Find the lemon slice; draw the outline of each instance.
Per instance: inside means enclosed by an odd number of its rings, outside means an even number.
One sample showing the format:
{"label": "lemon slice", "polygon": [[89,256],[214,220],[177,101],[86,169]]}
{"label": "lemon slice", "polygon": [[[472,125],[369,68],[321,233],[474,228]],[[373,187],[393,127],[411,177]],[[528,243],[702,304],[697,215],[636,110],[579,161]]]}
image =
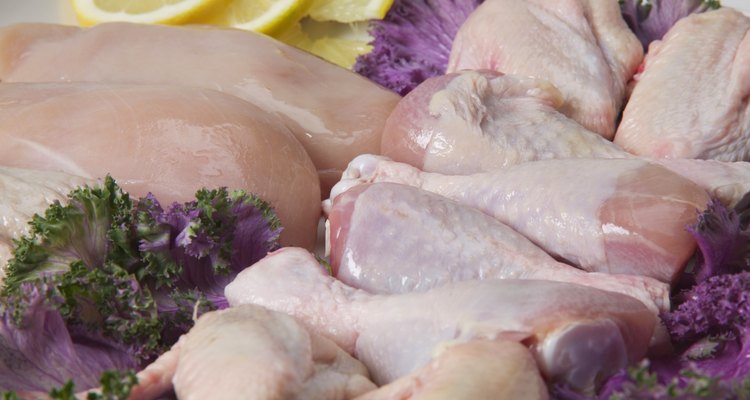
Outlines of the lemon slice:
{"label": "lemon slice", "polygon": [[345,23],[363,21],[373,19],[383,19],[388,11],[392,7],[393,0],[314,0],[310,10],[310,17],[318,21],[333,21]]}
{"label": "lemon slice", "polygon": [[226,0],[70,0],[79,21],[84,26],[90,26],[98,23],[120,21],[140,23],[167,24],[181,24],[200,20],[213,13],[219,8],[226,4]]}
{"label": "lemon slice", "polygon": [[313,42],[313,44],[308,51],[342,67],[350,69],[355,65],[358,55],[366,54],[372,50],[372,46],[366,42],[337,38],[324,38]]}
{"label": "lemon slice", "polygon": [[281,41],[316,55],[328,61],[348,69],[354,65],[358,56],[372,51],[369,43],[372,39],[368,32],[368,24],[364,22],[347,24],[332,22],[320,22],[305,18],[300,23],[296,24],[277,37]]}
{"label": "lemon slice", "polygon": [[207,22],[220,25],[229,26],[271,35],[276,35],[288,28],[301,19],[309,9],[312,0],[232,0],[221,13],[215,15]]}

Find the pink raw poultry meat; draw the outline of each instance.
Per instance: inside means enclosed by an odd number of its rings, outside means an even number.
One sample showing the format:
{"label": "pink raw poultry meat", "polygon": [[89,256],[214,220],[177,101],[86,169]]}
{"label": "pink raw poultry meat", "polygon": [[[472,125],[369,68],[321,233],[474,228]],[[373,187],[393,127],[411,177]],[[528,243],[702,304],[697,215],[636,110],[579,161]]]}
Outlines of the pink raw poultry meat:
{"label": "pink raw poultry meat", "polygon": [[629,275],[615,275],[586,272],[556,261],[526,238],[506,225],[474,208],[462,205],[445,197],[409,186],[389,183],[377,183],[358,186],[337,197],[329,215],[330,262],[335,276],[348,285],[374,293],[404,293],[412,291],[423,291],[457,281],[480,279],[539,279],[575,283],[629,295],[640,300],[656,314],[669,311],[669,286],[652,278]]}
{"label": "pink raw poultry meat", "polygon": [[558,111],[564,102],[561,93],[553,86],[541,80],[489,71],[473,71],[469,70],[428,79],[402,99],[387,120],[381,146],[383,154],[397,161],[406,162],[425,171],[449,174],[465,174],[487,171],[538,159],[551,158],[622,157],[624,152],[609,141],[593,133]]}
{"label": "pink raw poultry meat", "polygon": [[534,280],[493,280],[457,282],[425,292],[394,295],[374,295],[349,287],[332,277],[308,251],[296,248],[284,248],[269,255],[251,267],[244,270],[224,290],[231,305],[256,304],[292,315],[311,331],[327,337],[355,356],[367,366],[376,384],[386,384],[426,366],[440,346],[480,339],[506,339],[521,342],[530,347],[544,376],[551,381],[565,382],[577,388],[588,389],[598,380],[643,357],[653,334],[656,318],[642,303],[628,296],[568,283]]}
{"label": "pink raw poultry meat", "polygon": [[263,110],[276,114],[303,145],[318,170],[324,194],[334,184],[349,161],[358,154],[378,152],[383,123],[400,97],[354,73],[324,61],[315,56],[262,35],[242,30],[213,27],[182,27],[111,23],[84,29],[40,24],[19,24],[0,29],[0,82],[68,82],[75,81],[168,84],[184,85],[217,90],[243,98]]}
{"label": "pink raw poultry meat", "polygon": [[421,400],[458,400],[462,399],[481,400],[545,400],[549,397],[547,387],[529,350],[520,343],[506,340],[474,340],[467,343],[446,346],[428,365],[387,385],[358,397],[357,400],[394,400],[398,399]]}
{"label": "pink raw poultry meat", "polygon": [[634,154],[663,158],[697,158],[729,161],[750,160],[750,102],[750,18],[729,8],[691,15],[674,25],[662,40],[652,43],[646,58],[643,72],[636,77],[637,82],[623,114],[623,118],[615,137],[615,142]]}
{"label": "pink raw poultry meat", "polygon": [[291,399],[310,400],[348,400],[375,388],[365,367],[329,340],[307,331],[291,317],[253,305],[243,305],[202,315],[188,333],[183,335],[174,347],[138,374],[139,382],[130,395],[129,400],[155,400],[173,387],[178,399],[236,399],[239,394],[243,398],[258,400]]}
{"label": "pink raw poultry meat", "polygon": [[353,187],[367,182],[391,182],[407,184],[440,194],[481,210],[512,227],[549,253],[589,271],[648,276],[670,283],[677,277],[696,247],[695,241],[684,227],[697,221],[698,211],[707,207],[709,196],[698,186],[660,166],[636,159],[575,159],[534,161],[491,172],[459,176],[423,172],[409,165],[391,161],[382,156],[362,155],[352,161],[343,178],[331,191],[332,199]]}
{"label": "pink raw poultry meat", "polygon": [[580,0],[549,1],[545,0],[487,0],[472,13],[460,29],[453,44],[448,69],[448,73],[466,69],[487,69],[546,80],[560,90],[564,102],[561,111],[591,130],[611,140],[615,131],[615,123],[624,100],[626,83],[631,79],[643,57],[643,49],[638,39],[626,25],[616,1]]}
{"label": "pink raw poultry meat", "polygon": [[185,87],[90,84],[45,84],[1,83],[0,89],[0,158],[5,166],[66,172],[88,178],[100,178],[109,173],[133,196],[143,196],[151,191],[165,206],[174,201],[189,201],[200,188],[217,188],[221,186],[253,192],[275,207],[284,227],[281,243],[312,248],[316,239],[316,229],[320,213],[319,186],[314,166],[298,141],[275,117],[236,97],[210,90]]}
{"label": "pink raw poultry meat", "polygon": [[[387,121],[383,136],[382,153],[396,161],[408,163],[427,172],[461,175],[494,170],[525,162],[546,159],[575,158],[635,158],[615,144],[584,128],[558,111],[561,101],[559,92],[550,85],[538,80],[488,71],[464,71],[427,80],[401,100]],[[653,161],[691,180],[728,205],[735,205],[750,188],[750,163],[681,159],[661,159]]]}

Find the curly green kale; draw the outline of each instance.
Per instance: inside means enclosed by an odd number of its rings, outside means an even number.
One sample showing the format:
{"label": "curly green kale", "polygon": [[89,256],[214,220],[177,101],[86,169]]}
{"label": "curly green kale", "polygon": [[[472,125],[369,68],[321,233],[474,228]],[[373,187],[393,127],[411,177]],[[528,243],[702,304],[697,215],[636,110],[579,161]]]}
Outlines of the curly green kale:
{"label": "curly green kale", "polygon": [[100,186],[79,188],[71,192],[66,202],[52,203],[43,216],[35,215],[31,222],[31,233],[15,242],[14,255],[9,264],[0,302],[0,390],[46,391],[71,379],[77,387],[92,388],[101,371],[145,366],[192,327],[194,314],[227,307],[222,289],[243,269],[251,265],[279,246],[280,224],[272,208],[259,198],[243,191],[230,191],[225,188],[197,191],[195,200],[181,204],[174,203],[165,210],[152,195],[134,201],[108,176]]}

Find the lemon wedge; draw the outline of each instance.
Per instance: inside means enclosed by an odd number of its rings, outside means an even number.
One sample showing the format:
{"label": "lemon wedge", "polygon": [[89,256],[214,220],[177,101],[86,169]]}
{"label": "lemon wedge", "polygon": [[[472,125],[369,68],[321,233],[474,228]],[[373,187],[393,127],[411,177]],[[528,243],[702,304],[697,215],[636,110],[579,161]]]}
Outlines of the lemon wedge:
{"label": "lemon wedge", "polygon": [[318,22],[306,17],[299,23],[294,25],[277,37],[281,41],[316,55],[339,66],[349,69],[354,65],[358,56],[370,52],[372,47],[369,43],[372,39],[368,32],[368,22],[363,22],[347,24],[334,22]]}
{"label": "lemon wedge", "polygon": [[72,6],[81,25],[90,26],[98,23],[119,21],[139,23],[166,24],[181,24],[202,20],[227,4],[227,0],[71,0]]}
{"label": "lemon wedge", "polygon": [[362,21],[373,19],[383,19],[388,11],[392,7],[393,0],[314,0],[309,13],[310,17],[318,21],[333,21],[346,23]]}
{"label": "lemon wedge", "polygon": [[273,36],[279,34],[300,20],[308,11],[312,0],[232,0],[221,13],[217,13],[207,21],[209,23],[253,31]]}

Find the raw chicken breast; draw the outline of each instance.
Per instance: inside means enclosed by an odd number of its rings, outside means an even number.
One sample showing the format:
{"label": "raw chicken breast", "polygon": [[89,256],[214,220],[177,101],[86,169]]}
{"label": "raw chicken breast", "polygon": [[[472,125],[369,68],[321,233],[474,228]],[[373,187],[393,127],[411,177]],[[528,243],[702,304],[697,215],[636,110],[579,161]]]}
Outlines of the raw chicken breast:
{"label": "raw chicken breast", "polygon": [[442,346],[479,339],[505,339],[520,342],[529,346],[545,378],[553,382],[563,382],[581,389],[591,388],[595,383],[645,355],[657,318],[640,302],[628,296],[568,283],[536,280],[490,280],[457,282],[424,292],[395,295],[373,295],[347,286],[329,275],[309,252],[296,248],[285,248],[270,254],[256,264],[244,270],[224,290],[230,305],[256,304],[290,314],[312,331],[328,337],[365,364],[378,385],[390,383],[427,365]]}
{"label": "raw chicken breast", "polygon": [[357,400],[456,400],[460,399],[483,400],[544,400],[549,398],[547,386],[541,377],[533,357],[527,348],[517,342],[502,340],[475,340],[465,343],[447,346],[428,365],[377,390],[369,392],[357,398]]}
{"label": "raw chicken breast", "polygon": [[[564,158],[631,158],[635,157],[615,144],[586,129],[557,111],[561,101],[557,90],[541,81],[488,71],[464,71],[429,79],[406,96],[397,106],[387,121],[383,136],[382,153],[394,160],[410,164],[427,172],[462,175],[495,170],[529,161]],[[653,161],[691,180],[728,206],[734,206],[750,189],[750,162],[725,162],[687,159],[658,159]]]}
{"label": "raw chicken breast", "polygon": [[110,173],[123,188],[135,196],[142,196],[152,191],[163,204],[192,199],[198,189],[226,186],[230,189],[243,189],[256,194],[270,203],[276,210],[284,227],[281,243],[313,248],[320,211],[320,192],[315,168],[300,144],[277,118],[240,99],[216,91],[186,87],[85,84],[20,84],[2,83],[0,87],[0,158],[6,166],[64,172],[88,178],[100,178]]}
{"label": "raw chicken breast", "polygon": [[483,279],[536,279],[575,283],[629,295],[640,300],[656,314],[669,310],[669,286],[652,278],[630,275],[615,275],[586,272],[558,262],[519,233],[496,219],[474,208],[462,205],[443,196],[405,185],[385,183],[359,185],[337,197],[329,215],[330,260],[334,275],[348,285],[374,293],[404,293],[414,291],[423,291],[457,281]]}
{"label": "raw chicken breast", "polygon": [[626,83],[631,79],[643,57],[643,47],[622,18],[618,3],[614,1],[588,0],[567,0],[550,2],[546,0],[487,0],[472,13],[459,30],[453,44],[448,67],[448,73],[466,69],[489,69],[505,73],[536,77],[547,81],[559,89],[563,100],[562,111],[587,128],[611,140],[614,134],[616,121],[624,100]]}
{"label": "raw chicken breast", "polygon": [[670,284],[676,278],[695,249],[695,241],[684,227],[696,223],[698,212],[706,208],[709,196],[696,185],[660,166],[636,159],[576,159],[535,161],[487,173],[458,176],[423,172],[407,164],[393,162],[382,156],[362,155],[352,161],[343,178],[331,191],[332,199],[353,187],[367,182],[393,182],[415,186],[448,197],[468,206],[475,207],[512,227],[550,254],[580,267],[588,271],[649,276]]}
{"label": "raw chicken breast", "polygon": [[240,30],[203,27],[180,27],[110,23],[85,29],[38,24],[14,25],[0,30],[0,82],[55,82],[88,81],[187,85],[218,90],[243,98],[261,109],[278,115],[303,145],[317,168],[325,195],[352,158],[363,153],[378,153],[383,124],[400,97],[354,73],[324,61],[317,57],[262,35]]}
{"label": "raw chicken breast", "polygon": [[180,400],[198,399],[235,399],[239,397],[257,400],[295,399],[346,400],[375,389],[364,366],[329,340],[313,333],[309,333],[291,317],[253,305],[243,305],[209,313],[200,317],[193,328],[168,352],[138,374],[139,384],[133,390],[130,399],[153,399],[172,388]]}
{"label": "raw chicken breast", "polygon": [[88,179],[73,175],[57,172],[0,167],[0,283],[5,274],[5,268],[12,255],[13,240],[30,233],[30,227],[28,223],[35,214],[43,214],[47,207],[55,201],[63,201],[67,198],[67,194],[77,187],[96,183],[95,179]]}
{"label": "raw chicken breast", "polygon": [[691,15],[677,22],[660,42],[652,43],[646,58],[643,72],[636,77],[637,81],[617,132],[615,142],[634,154],[656,157],[713,159],[727,161],[750,160],[750,102],[750,18],[730,8]]}

